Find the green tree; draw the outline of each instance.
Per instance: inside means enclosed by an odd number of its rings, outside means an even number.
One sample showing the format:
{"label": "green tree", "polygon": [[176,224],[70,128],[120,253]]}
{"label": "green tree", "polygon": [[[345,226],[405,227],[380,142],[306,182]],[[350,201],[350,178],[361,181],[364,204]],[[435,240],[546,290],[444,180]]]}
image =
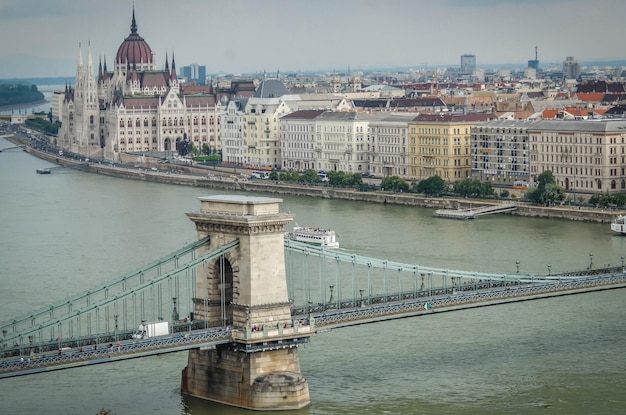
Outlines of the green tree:
{"label": "green tree", "polygon": [[537,203],[545,204],[549,206],[558,201],[561,201],[565,199],[565,194],[564,189],[557,185],[552,171],[546,170],[537,177],[537,186],[526,191],[525,196],[526,199]]}
{"label": "green tree", "polygon": [[492,186],[490,182],[481,183],[478,179],[473,179],[467,178],[460,181],[454,183],[453,188],[454,192],[459,195],[466,197],[486,197],[494,195],[494,191]]}
{"label": "green tree", "polygon": [[438,175],[434,175],[415,184],[413,188],[416,193],[422,193],[428,195],[441,195],[447,191],[447,186],[444,180]]}
{"label": "green tree", "polygon": [[300,180],[300,174],[294,171],[290,172],[283,172],[279,174],[279,178],[281,181],[288,182],[299,182]]}
{"label": "green tree", "polygon": [[384,178],[381,182],[381,188],[388,191],[403,192],[407,192],[409,189],[409,185],[407,181],[403,179],[398,176],[389,176]]}
{"label": "green tree", "polygon": [[312,184],[315,183],[319,183],[321,180],[319,176],[316,171],[312,169],[308,169],[304,174],[300,176],[300,180],[303,182]]}

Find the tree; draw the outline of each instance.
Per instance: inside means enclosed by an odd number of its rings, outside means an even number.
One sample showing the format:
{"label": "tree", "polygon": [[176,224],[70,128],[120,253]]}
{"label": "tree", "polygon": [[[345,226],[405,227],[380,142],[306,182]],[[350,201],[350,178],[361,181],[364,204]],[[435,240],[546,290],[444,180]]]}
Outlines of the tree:
{"label": "tree", "polygon": [[413,191],[417,193],[421,193],[429,195],[441,195],[447,191],[447,186],[444,180],[438,175],[435,175],[423,180],[418,183],[413,185]]}
{"label": "tree", "polygon": [[561,201],[565,199],[565,193],[564,189],[557,185],[552,171],[546,170],[537,177],[537,186],[526,191],[525,196],[526,199],[537,203],[545,204],[549,206],[557,201]]}
{"label": "tree", "polygon": [[485,197],[494,195],[494,191],[492,187],[491,182],[486,182],[482,183],[477,179],[473,179],[467,178],[458,182],[454,183],[453,188],[455,193],[465,197]]}
{"label": "tree", "polygon": [[312,169],[308,169],[301,177],[300,175],[300,180],[306,183],[319,183],[321,179],[320,178],[316,171]]}
{"label": "tree", "polygon": [[388,176],[381,181],[381,188],[385,190],[399,192],[407,192],[409,189],[409,184],[403,179],[398,176]]}

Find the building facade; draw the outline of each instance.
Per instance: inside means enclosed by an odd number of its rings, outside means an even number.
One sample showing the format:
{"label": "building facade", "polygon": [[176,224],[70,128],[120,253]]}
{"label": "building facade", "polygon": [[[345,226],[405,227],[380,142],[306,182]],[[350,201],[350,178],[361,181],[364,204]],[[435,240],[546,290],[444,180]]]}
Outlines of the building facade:
{"label": "building facade", "polygon": [[499,119],[490,121],[471,127],[472,177],[483,182],[488,181],[495,185],[513,186],[516,181],[530,183],[531,179],[530,168],[530,146],[528,129],[533,127],[539,121],[523,120],[507,120]]}
{"label": "building facade", "polygon": [[471,127],[494,118],[493,114],[480,113],[466,114],[441,114],[422,114],[412,120],[408,125],[409,133],[409,152],[408,156],[409,168],[409,175],[412,179],[421,180],[437,175],[446,181],[452,182],[462,180],[471,176]]}
{"label": "building facade", "polygon": [[379,116],[369,121],[368,132],[369,173],[376,177],[398,176],[407,179],[409,178],[408,157],[408,124],[419,114],[415,113],[379,113]]}
{"label": "building facade", "polygon": [[316,119],[326,110],[301,110],[285,115],[280,118],[280,134],[282,170],[304,171],[317,168],[316,157]]}
{"label": "building facade", "polygon": [[579,193],[618,193],[626,191],[626,120],[543,120],[538,122],[529,129],[531,178],[535,180],[542,172],[551,170],[557,183],[567,192]]}
{"label": "building facade", "polygon": [[315,134],[315,154],[317,170],[330,171],[342,171],[348,173],[363,173],[368,171],[367,129],[369,121],[364,115],[353,112],[325,112],[316,117]]}

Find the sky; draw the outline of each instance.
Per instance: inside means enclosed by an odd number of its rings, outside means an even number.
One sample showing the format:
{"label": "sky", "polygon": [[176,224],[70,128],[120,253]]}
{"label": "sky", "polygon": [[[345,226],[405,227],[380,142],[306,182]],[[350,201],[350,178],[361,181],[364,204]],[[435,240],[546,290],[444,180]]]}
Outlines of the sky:
{"label": "sky", "polygon": [[174,54],[177,68],[194,63],[207,66],[207,73],[231,73],[315,71],[351,72],[394,67],[422,68],[459,67],[461,54],[475,54],[477,65],[518,64],[523,68],[529,59],[534,59],[536,45],[541,64],[560,63],[569,55],[579,61],[626,60],[626,49],[623,41],[626,37],[626,0],[253,0],[0,0],[0,78],[75,76],[80,44],[85,58],[90,43],[95,66],[102,57],[111,69],[118,47],[130,33],[133,4],[139,33],[155,53],[159,70],[165,67],[165,57]]}

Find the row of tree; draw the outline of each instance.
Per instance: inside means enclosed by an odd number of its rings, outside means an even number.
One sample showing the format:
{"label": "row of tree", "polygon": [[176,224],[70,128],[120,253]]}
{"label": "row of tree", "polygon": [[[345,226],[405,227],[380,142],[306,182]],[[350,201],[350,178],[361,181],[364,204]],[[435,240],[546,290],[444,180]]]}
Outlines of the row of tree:
{"label": "row of tree", "polygon": [[[395,176],[388,176],[382,180],[380,186],[382,190],[398,192],[418,193],[433,196],[452,195],[464,197],[481,198],[495,197],[496,193],[490,182],[481,182],[477,179],[468,178],[451,184],[446,183],[441,177],[436,175],[410,185],[405,179]],[[563,188],[557,185],[552,172],[546,171],[537,177],[537,186],[529,188],[525,194],[525,200],[535,203],[543,204],[550,206],[565,199],[565,192]],[[285,182],[315,184],[321,182],[323,176],[314,170],[310,169],[303,173],[293,172],[282,172],[272,171],[269,177],[273,180],[280,180]],[[328,184],[335,187],[370,188],[364,182],[360,173],[347,173],[339,171],[327,172]],[[606,197],[595,199],[593,203],[605,205],[613,205],[622,206],[626,201],[626,195],[606,195]],[[502,191],[500,195],[504,197],[508,197],[508,191]]]}

